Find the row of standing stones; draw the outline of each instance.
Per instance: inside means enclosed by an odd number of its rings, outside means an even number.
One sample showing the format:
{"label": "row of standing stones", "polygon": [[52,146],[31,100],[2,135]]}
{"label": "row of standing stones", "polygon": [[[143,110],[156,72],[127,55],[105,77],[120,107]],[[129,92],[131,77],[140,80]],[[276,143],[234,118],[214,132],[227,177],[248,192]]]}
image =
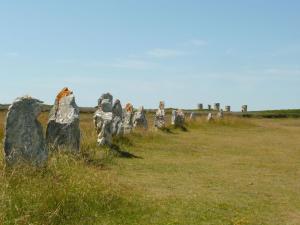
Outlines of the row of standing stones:
{"label": "row of standing stones", "polygon": [[[214,103],[213,108],[214,111],[219,111],[221,110],[220,105],[220,103]],[[246,105],[242,105],[241,108],[241,112],[242,112],[246,113],[248,110],[248,106]],[[226,105],[224,109],[225,109],[225,112],[231,112],[231,106],[227,105]],[[199,103],[198,106],[198,110],[204,110],[203,104],[201,103]],[[211,104],[207,105],[207,110],[210,111],[212,110],[212,106],[210,105]]]}
{"label": "row of standing stones", "polygon": [[[42,110],[42,101],[28,96],[17,98],[9,107],[6,120],[4,144],[4,151],[6,164],[10,166],[21,163],[29,163],[35,166],[40,166],[44,165],[48,158],[48,150],[62,149],[73,152],[79,152],[80,145],[79,108],[76,104],[75,99],[72,91],[65,87],[56,97],[55,103],[50,112],[46,130],[46,137],[44,137],[43,129],[41,123],[37,120]],[[108,93],[101,95],[98,101],[98,108],[94,115],[94,122],[98,137],[97,141],[99,145],[104,145],[111,146],[113,137],[130,133],[134,128],[138,128],[148,129],[148,124],[144,108],[140,107],[135,113],[132,106],[129,102],[123,111],[121,103],[117,98],[113,104],[113,96]],[[154,123],[155,127],[161,129],[166,126],[164,103],[160,102],[159,108],[156,113]],[[185,117],[182,110],[173,110],[172,115],[172,124],[178,127],[183,126]]]}

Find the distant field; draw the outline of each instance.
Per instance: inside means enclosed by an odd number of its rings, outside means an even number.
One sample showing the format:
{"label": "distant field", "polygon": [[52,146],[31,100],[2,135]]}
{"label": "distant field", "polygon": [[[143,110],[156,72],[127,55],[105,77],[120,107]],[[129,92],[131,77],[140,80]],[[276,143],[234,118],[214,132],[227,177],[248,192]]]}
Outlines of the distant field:
{"label": "distant field", "polygon": [[[152,224],[167,225],[219,225],[223,224],[242,225],[246,224],[291,225],[300,224],[300,119],[292,118],[277,119],[245,118],[228,116],[222,121],[207,123],[204,115],[194,122],[187,124],[187,132],[171,128],[168,132],[156,131],[152,128],[147,132],[139,131],[115,141],[123,151],[131,153],[132,158],[112,156],[108,149],[96,147],[96,136],[93,126],[91,114],[83,113],[81,117],[82,141],[82,152],[78,155],[52,153],[47,168],[40,169],[28,168],[4,169],[3,156],[0,156],[0,224],[63,224],[148,225]],[[300,114],[300,109],[289,111],[269,111],[258,114],[250,113],[254,118],[263,115],[288,114],[290,118]],[[0,127],[3,127],[5,112],[0,112]],[[47,113],[43,113],[40,118],[45,126],[47,119]],[[3,129],[0,129],[0,139],[3,140]],[[153,115],[149,115],[149,122],[153,122]],[[3,150],[2,141],[0,146]]]}

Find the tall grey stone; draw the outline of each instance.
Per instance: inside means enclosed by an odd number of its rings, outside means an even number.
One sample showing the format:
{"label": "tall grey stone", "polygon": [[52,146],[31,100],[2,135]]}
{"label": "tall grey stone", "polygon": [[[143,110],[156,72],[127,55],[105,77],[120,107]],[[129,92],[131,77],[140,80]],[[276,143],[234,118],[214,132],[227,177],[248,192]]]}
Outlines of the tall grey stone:
{"label": "tall grey stone", "polygon": [[123,111],[120,100],[118,99],[116,99],[113,105],[112,110],[112,117],[113,115],[112,124],[112,135],[115,136],[120,136],[122,135],[124,131],[123,124]]}
{"label": "tall grey stone", "polygon": [[220,109],[220,110],[217,114],[217,118],[219,119],[223,119],[224,117],[224,113],[222,109]]}
{"label": "tall grey stone", "polygon": [[98,137],[97,138],[97,143],[100,145],[111,145],[112,143],[112,133],[113,135],[112,128],[113,113],[112,111],[113,109],[112,104],[113,98],[111,94],[110,93],[106,93],[101,96],[98,101],[98,108],[94,115],[94,122],[96,129]]}
{"label": "tall grey stone", "polygon": [[140,107],[137,112],[134,113],[133,122],[133,127],[136,128],[141,128],[146,129],[148,128],[148,124],[145,111],[143,107]]}
{"label": "tall grey stone", "polygon": [[177,110],[173,109],[172,112],[171,121],[171,125],[175,125],[175,121],[177,114]]}
{"label": "tall grey stone", "polygon": [[226,107],[225,105],[225,111],[227,112],[231,112],[231,108],[228,104]]}
{"label": "tall grey stone", "polygon": [[203,110],[203,105],[204,104],[200,103],[198,105],[198,110]]}
{"label": "tall grey stone", "polygon": [[195,113],[193,112],[191,112],[189,118],[190,121],[192,121],[196,119]]}
{"label": "tall grey stone", "polygon": [[125,134],[129,134],[132,131],[133,127],[133,116],[134,118],[133,105],[131,103],[127,103],[124,111],[124,122],[123,120],[124,132]]}
{"label": "tall grey stone", "polygon": [[209,122],[213,121],[213,117],[212,113],[209,113],[207,117],[207,121]]}
{"label": "tall grey stone", "polygon": [[208,105],[208,111],[211,111],[211,105]]}
{"label": "tall grey stone", "polygon": [[173,110],[172,113],[172,117],[171,124],[175,126],[176,127],[182,127],[184,126],[185,118],[184,112],[181,110]]}
{"label": "tall grey stone", "polygon": [[[46,137],[47,145],[52,149],[57,149],[74,152],[79,152],[80,146],[79,107],[77,106],[73,92],[66,88],[61,91],[57,97],[54,105],[50,112],[47,127],[46,133]],[[60,94],[64,91],[63,95]]]}
{"label": "tall grey stone", "polygon": [[249,111],[248,110],[248,106],[246,105],[242,105],[242,110],[240,111],[245,112]]}
{"label": "tall grey stone", "polygon": [[156,111],[154,124],[156,128],[164,128],[165,126],[165,108],[164,110],[165,105],[163,101],[161,101],[159,105],[159,109]]}
{"label": "tall grey stone", "polygon": [[46,147],[43,133],[43,129],[40,123],[37,118],[41,112],[41,104],[42,102],[29,96],[25,96],[16,99],[9,108],[6,119],[5,135],[4,146],[5,160],[8,165],[13,165],[19,163],[25,162],[33,165],[40,166],[44,164],[47,160],[48,156],[48,152]]}
{"label": "tall grey stone", "polygon": [[219,111],[220,109],[220,103],[215,103],[214,105],[214,109],[215,111]]}

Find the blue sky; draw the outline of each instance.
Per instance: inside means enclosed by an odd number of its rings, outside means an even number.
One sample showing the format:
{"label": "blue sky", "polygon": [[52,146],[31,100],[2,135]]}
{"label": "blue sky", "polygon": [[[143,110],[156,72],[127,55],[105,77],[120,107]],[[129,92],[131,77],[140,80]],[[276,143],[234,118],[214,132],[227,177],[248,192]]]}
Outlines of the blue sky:
{"label": "blue sky", "polygon": [[234,110],[239,110],[242,104],[248,104],[250,110],[265,109],[300,108],[300,1],[294,0],[244,0],[209,1],[191,0],[122,0],[96,1],[62,0],[40,1],[36,0],[16,1],[0,1],[0,76],[1,80],[0,103],[9,103],[18,96],[29,94],[48,103],[53,103],[56,93],[65,86],[73,89],[78,104],[82,106],[94,106],[102,93],[109,91],[124,104],[130,101],[136,106],[157,107],[159,100],[165,100],[167,107],[193,108],[199,103],[209,104],[219,101],[222,106],[231,105]]}

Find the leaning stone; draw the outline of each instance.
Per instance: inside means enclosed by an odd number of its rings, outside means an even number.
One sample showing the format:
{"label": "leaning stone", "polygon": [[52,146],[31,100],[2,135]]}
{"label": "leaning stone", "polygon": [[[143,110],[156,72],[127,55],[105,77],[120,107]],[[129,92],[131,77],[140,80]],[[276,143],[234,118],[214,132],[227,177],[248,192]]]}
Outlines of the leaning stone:
{"label": "leaning stone", "polygon": [[156,112],[155,119],[154,123],[155,127],[160,128],[160,129],[165,127],[165,105],[163,101],[161,101],[159,105],[159,108]]}
{"label": "leaning stone", "polygon": [[133,119],[133,127],[136,128],[141,128],[146,129],[148,128],[148,124],[144,108],[142,107],[140,107],[137,112],[135,112]]}
{"label": "leaning stone", "polygon": [[7,165],[13,165],[19,163],[25,162],[33,165],[40,166],[44,164],[47,160],[48,156],[48,152],[45,144],[45,140],[43,134],[43,129],[40,123],[37,118],[41,112],[41,104],[42,102],[29,96],[24,96],[15,100],[9,108],[7,114],[5,132],[4,148],[5,158]]}
{"label": "leaning stone", "polygon": [[65,88],[57,95],[54,106],[50,112],[47,127],[46,134],[46,138],[48,146],[53,149],[60,149],[69,151],[74,152],[78,152],[80,147],[80,138],[79,115],[79,109],[75,102],[75,98],[72,91],[67,88]]}

